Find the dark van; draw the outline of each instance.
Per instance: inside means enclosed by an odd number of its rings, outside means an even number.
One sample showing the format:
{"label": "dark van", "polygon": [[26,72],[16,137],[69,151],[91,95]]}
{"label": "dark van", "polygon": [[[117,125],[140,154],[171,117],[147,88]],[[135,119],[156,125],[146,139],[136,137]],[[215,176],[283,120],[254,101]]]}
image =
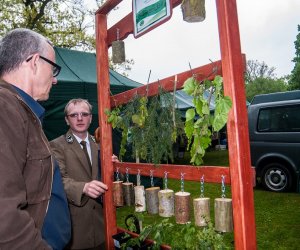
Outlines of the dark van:
{"label": "dark van", "polygon": [[251,159],[252,164],[256,169],[257,180],[268,190],[279,192],[288,191],[300,191],[299,184],[300,160],[300,91],[291,91],[285,92],[261,95],[255,96],[248,108],[249,132],[250,139]]}

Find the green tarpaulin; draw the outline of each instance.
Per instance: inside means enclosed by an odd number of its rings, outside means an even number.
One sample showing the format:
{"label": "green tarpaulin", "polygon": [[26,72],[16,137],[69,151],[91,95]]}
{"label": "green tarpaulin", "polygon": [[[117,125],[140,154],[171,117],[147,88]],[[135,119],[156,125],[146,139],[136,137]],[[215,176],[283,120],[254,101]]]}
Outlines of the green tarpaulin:
{"label": "green tarpaulin", "polygon": [[[98,125],[97,89],[96,66],[96,54],[60,48],[55,48],[57,65],[58,63],[62,68],[61,72],[58,77],[58,84],[53,86],[51,90],[49,100],[41,103],[46,110],[46,113],[43,124],[45,133],[49,140],[51,140],[65,133],[68,128],[65,123],[63,110],[66,104],[71,98],[83,98],[88,100],[93,106],[93,121],[90,128],[90,133],[93,134]],[[110,69],[110,88],[113,95],[143,85],[126,77]]]}

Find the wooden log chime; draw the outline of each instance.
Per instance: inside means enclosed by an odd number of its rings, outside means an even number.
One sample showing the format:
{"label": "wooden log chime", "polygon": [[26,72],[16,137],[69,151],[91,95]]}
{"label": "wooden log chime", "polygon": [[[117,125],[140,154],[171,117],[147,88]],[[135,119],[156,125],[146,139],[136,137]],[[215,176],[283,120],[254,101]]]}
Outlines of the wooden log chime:
{"label": "wooden log chime", "polygon": [[116,181],[113,182],[113,200],[114,206],[119,207],[124,206],[124,202],[123,191],[122,185],[123,181],[120,180],[119,175],[119,168],[117,168],[116,175]]}
{"label": "wooden log chime", "polygon": [[126,182],[124,183],[122,183],[124,197],[124,201],[125,205],[129,206],[133,206],[135,201],[134,194],[133,182],[129,182],[129,168],[126,168]]}
{"label": "wooden log chime", "polygon": [[175,219],[177,224],[185,224],[189,222],[190,218],[190,193],[184,191],[184,173],[181,173],[181,191],[175,193]]}
{"label": "wooden log chime", "polygon": [[210,198],[206,197],[204,197],[204,174],[201,178],[200,182],[201,186],[200,191],[200,197],[193,200],[194,211],[195,225],[200,226],[207,226],[207,222],[211,221],[210,220]]}
{"label": "wooden log chime", "polygon": [[[133,183],[129,181],[129,168],[126,168],[126,182],[121,181],[119,177],[119,172],[117,167],[116,176],[116,180],[113,184],[113,196],[114,205],[117,207],[125,205],[130,206],[135,206],[135,212],[142,212],[146,211],[150,214],[158,214],[162,217],[171,217],[175,215],[176,224],[184,224],[190,222],[190,193],[184,191],[184,173],[181,173],[181,191],[174,193],[174,191],[168,188],[168,172],[164,172],[164,189],[162,190],[158,187],[154,187],[153,178],[153,170],[150,170],[151,187],[145,190],[143,185],[141,185],[140,174],[140,170],[138,170],[137,179],[137,185],[133,188]],[[215,230],[221,232],[233,232],[233,220],[232,199],[225,197],[225,176],[222,175],[222,193],[221,198],[216,198],[214,203],[215,223]],[[195,225],[202,227],[207,225],[210,220],[210,198],[204,196],[204,176],[202,176],[200,180],[200,197],[193,200]]]}
{"label": "wooden log chime", "polygon": [[183,20],[190,23],[193,22],[200,22],[204,21],[206,16],[205,5],[205,0],[183,0],[181,6],[183,16]]}
{"label": "wooden log chime", "polygon": [[135,200],[135,212],[142,212],[146,211],[146,207],[145,192],[144,186],[142,184],[141,186],[140,171],[138,168],[137,180],[137,184],[134,188]]}
{"label": "wooden log chime", "polygon": [[167,184],[167,176],[168,172],[165,172],[164,181],[164,190],[160,190],[158,193],[159,205],[159,215],[162,217],[172,217],[174,214],[174,191],[170,189],[168,189]]}
{"label": "wooden log chime", "polygon": [[147,206],[146,206],[148,214],[158,214],[159,208],[159,203],[158,192],[160,191],[160,187],[156,187],[154,186],[153,177],[153,170],[150,170],[150,175],[151,187],[147,188],[146,191],[145,196],[146,194],[146,202]]}
{"label": "wooden log chime", "polygon": [[112,59],[113,63],[120,64],[125,62],[125,48],[124,41],[120,40],[119,39],[119,29],[117,29],[117,40],[112,42]]}
{"label": "wooden log chime", "polygon": [[221,232],[232,232],[233,230],[233,216],[232,203],[232,199],[228,198],[225,198],[225,176],[222,175],[222,198],[217,198],[216,197],[214,206],[215,212],[215,230]]}

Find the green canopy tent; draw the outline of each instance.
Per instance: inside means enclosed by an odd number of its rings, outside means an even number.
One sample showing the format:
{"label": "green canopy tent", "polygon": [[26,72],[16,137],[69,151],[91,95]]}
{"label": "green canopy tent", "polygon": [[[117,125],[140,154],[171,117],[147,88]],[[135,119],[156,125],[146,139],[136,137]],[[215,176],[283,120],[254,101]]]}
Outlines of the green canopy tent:
{"label": "green canopy tent", "polygon": [[[55,47],[56,59],[57,62],[62,68],[61,72],[58,77],[58,84],[53,86],[51,90],[49,100],[41,103],[46,110],[43,125],[45,133],[49,140],[51,140],[65,133],[68,129],[64,119],[64,107],[69,100],[73,98],[83,98],[88,100],[93,106],[93,121],[90,127],[90,133],[93,134],[98,125],[97,87],[96,70],[96,56],[94,53],[90,53]],[[110,89],[112,95],[117,94],[142,85],[142,84],[132,80],[110,69]]]}

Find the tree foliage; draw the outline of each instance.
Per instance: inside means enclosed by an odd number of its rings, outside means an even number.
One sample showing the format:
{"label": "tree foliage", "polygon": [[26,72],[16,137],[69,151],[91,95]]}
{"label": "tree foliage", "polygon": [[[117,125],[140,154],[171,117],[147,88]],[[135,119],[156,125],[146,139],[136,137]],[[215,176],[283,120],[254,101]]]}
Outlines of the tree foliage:
{"label": "tree foliage", "polygon": [[[2,36],[10,30],[16,28],[21,27],[34,30],[48,37],[56,46],[68,48],[80,48],[84,50],[92,50],[95,46],[95,42],[93,30],[94,22],[93,16],[95,9],[92,8],[85,4],[84,0],[2,0],[0,3],[0,36]],[[101,3],[101,1],[97,0],[93,0],[98,7]]]}
{"label": "tree foliage", "polygon": [[296,37],[296,41],[295,42],[294,41],[296,53],[295,51],[295,56],[292,61],[295,63],[294,69],[292,70],[291,75],[289,82],[289,89],[291,90],[300,89],[300,25],[298,25],[298,33]]}
{"label": "tree foliage", "polygon": [[264,62],[259,62],[256,60],[247,60],[246,67],[245,79],[246,83],[250,83],[254,81],[259,78],[274,78],[276,77],[275,72],[276,67],[270,67]]}
{"label": "tree foliage", "polygon": [[278,92],[282,92],[287,91],[288,86],[285,82],[283,78],[278,79],[264,78],[258,78],[251,82],[252,83],[246,85],[246,97],[249,102],[251,102],[251,101],[255,95],[261,94],[265,94]]}
{"label": "tree foliage", "polygon": [[[27,28],[38,32],[51,40],[55,46],[72,49],[77,49],[87,51],[95,51],[95,41],[94,16],[95,12],[104,2],[104,0],[0,0],[0,38],[10,30],[16,28]],[[111,68],[126,75],[125,72],[131,70],[131,67],[135,62],[131,59],[121,64],[113,64],[111,59],[109,63]]]}
{"label": "tree foliage", "polygon": [[247,66],[245,75],[246,89],[246,95],[247,101],[251,102],[254,96],[258,94],[266,94],[270,93],[287,91],[288,87],[287,81],[287,77],[277,78],[275,73],[276,67],[270,67],[264,62],[259,62],[256,60],[247,60]]}

